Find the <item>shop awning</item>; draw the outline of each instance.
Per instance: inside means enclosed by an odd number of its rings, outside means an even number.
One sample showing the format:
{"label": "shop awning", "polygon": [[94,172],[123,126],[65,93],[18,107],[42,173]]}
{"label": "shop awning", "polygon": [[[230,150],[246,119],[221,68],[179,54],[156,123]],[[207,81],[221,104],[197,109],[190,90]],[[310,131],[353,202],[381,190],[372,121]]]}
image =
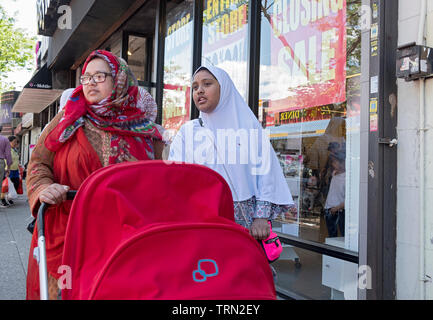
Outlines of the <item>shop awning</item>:
{"label": "shop awning", "polygon": [[46,65],[36,73],[23,89],[12,109],[12,112],[35,113],[39,113],[61,96],[61,95],[64,90],[52,89],[52,81],[51,72]]}

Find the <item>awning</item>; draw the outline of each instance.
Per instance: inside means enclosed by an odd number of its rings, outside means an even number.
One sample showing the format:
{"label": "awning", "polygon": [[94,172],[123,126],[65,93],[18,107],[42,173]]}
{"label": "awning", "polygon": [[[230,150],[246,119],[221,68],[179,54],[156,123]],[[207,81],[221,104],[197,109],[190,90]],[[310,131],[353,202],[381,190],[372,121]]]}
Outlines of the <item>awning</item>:
{"label": "awning", "polygon": [[60,97],[64,90],[48,89],[32,89],[24,88],[16,102],[13,107],[12,112],[32,113],[39,113],[43,111],[47,106],[51,104],[55,101]]}
{"label": "awning", "polygon": [[12,109],[12,112],[35,113],[40,113],[48,106],[59,98],[64,90],[52,89],[52,80],[51,71],[45,65],[36,73],[23,89]]}

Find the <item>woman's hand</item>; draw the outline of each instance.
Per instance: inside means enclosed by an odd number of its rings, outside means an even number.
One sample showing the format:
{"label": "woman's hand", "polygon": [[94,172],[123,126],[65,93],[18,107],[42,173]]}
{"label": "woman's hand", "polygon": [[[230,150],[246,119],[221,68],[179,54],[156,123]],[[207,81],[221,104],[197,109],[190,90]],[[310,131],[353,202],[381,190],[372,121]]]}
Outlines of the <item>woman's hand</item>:
{"label": "woman's hand", "polygon": [[332,215],[334,215],[338,212],[338,208],[336,207],[334,207],[329,210]]}
{"label": "woman's hand", "polygon": [[338,206],[334,207],[330,209],[331,214],[337,214],[338,212],[339,211],[343,209],[344,209],[344,203],[342,203]]}
{"label": "woman's hand", "polygon": [[269,237],[270,233],[270,228],[267,219],[263,219],[259,218],[260,219],[254,219],[250,229],[250,234],[257,240],[264,240]]}
{"label": "woman's hand", "polygon": [[52,205],[59,204],[66,200],[66,195],[70,188],[69,186],[57,184],[54,183],[45,188],[39,195],[39,201],[45,203]]}

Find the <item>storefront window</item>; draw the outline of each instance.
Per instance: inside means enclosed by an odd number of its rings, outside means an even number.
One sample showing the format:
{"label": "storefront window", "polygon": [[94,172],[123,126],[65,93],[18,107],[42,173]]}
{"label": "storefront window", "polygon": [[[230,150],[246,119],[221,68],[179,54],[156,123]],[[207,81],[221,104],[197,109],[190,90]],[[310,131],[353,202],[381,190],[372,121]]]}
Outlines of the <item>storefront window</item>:
{"label": "storefront window", "polygon": [[[278,292],[293,297],[297,297],[302,299],[325,300],[357,300],[358,270],[357,264],[303,249],[287,246],[285,246],[279,259],[271,265],[277,270],[276,288]],[[292,260],[299,258],[299,264],[293,263]]]}
{"label": "storefront window", "polygon": [[193,3],[185,1],[168,11],[167,16],[167,27],[165,43],[164,76],[163,107],[162,125],[169,132],[170,136],[174,136],[183,123],[190,119],[190,86],[192,74],[192,56],[193,34]]}
{"label": "storefront window", "polygon": [[111,52],[115,55],[120,57],[122,53],[122,32],[123,31],[119,30],[111,36],[110,37],[100,48],[101,49],[106,50]]}
{"label": "storefront window", "polygon": [[[269,129],[272,144],[278,156],[294,200],[298,207],[298,213],[295,217],[288,213],[278,219],[276,227],[281,233],[358,252],[358,215],[360,172],[359,160],[360,144],[360,75],[361,33],[359,23],[359,11],[362,1],[330,0],[262,0],[259,113],[259,119],[264,127]],[[301,261],[308,258],[302,250],[290,247],[292,260],[307,274],[309,265]],[[326,256],[314,255],[318,260],[316,264],[325,265]],[[289,284],[290,290],[298,291],[295,280]],[[344,291],[342,296],[353,297]],[[326,285],[323,276],[321,285]]]}
{"label": "storefront window", "polygon": [[203,48],[202,65],[218,66],[223,69],[229,74],[238,90],[245,99],[247,94],[247,59],[248,9],[248,0],[226,1],[204,0],[203,25]]}
{"label": "storefront window", "polygon": [[147,48],[147,39],[144,37],[129,35],[128,40],[128,49],[127,53],[128,57],[128,64],[138,81],[146,81],[146,66],[147,54],[146,56]]}

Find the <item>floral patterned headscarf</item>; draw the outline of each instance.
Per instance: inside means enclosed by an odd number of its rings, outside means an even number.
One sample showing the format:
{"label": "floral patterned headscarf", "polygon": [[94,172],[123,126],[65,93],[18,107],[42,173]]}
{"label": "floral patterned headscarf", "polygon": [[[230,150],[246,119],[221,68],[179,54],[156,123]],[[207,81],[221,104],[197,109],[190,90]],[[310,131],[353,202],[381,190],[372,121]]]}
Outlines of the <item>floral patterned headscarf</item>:
{"label": "floral patterned headscarf", "polygon": [[[156,113],[156,104],[153,98],[143,89],[138,87],[136,79],[125,61],[109,52],[98,50],[91,53],[83,67],[82,74],[86,73],[87,63],[96,58],[101,58],[109,64],[114,81],[112,94],[98,103],[92,105],[85,99],[82,84],[75,89],[65,106],[64,115],[57,126],[46,138],[45,145],[51,151],[56,152],[84,123],[87,118],[98,128],[112,133],[111,149],[117,151],[112,153],[109,164],[137,159],[134,154],[141,153],[142,150],[133,150],[137,148],[145,148],[147,153],[152,152],[152,140],[163,140],[162,136],[163,128],[155,123]],[[142,145],[137,145],[136,141],[140,141]]]}

